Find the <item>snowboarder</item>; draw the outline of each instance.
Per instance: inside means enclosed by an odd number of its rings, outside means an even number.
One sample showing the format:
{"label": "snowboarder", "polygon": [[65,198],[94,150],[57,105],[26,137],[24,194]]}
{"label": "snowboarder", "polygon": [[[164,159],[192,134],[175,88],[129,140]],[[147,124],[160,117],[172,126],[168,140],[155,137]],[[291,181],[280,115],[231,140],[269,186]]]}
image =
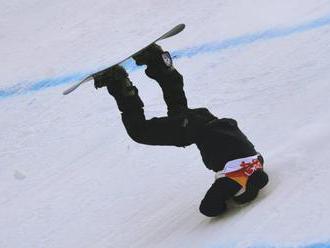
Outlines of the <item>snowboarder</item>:
{"label": "snowboarder", "polygon": [[147,65],[145,72],[148,77],[157,81],[163,91],[163,95],[169,114],[165,117],[146,120],[143,109],[144,105],[138,94],[138,90],[132,83],[123,67],[116,65],[104,74],[94,78],[94,85],[96,89],[106,87],[108,91],[115,99],[119,109],[122,113],[122,120],[129,136],[138,143],[150,145],[162,145],[184,147],[195,143],[200,151],[203,161],[207,168],[214,171],[216,180],[207,192],[200,205],[200,212],[205,215],[211,217],[217,216],[226,210],[226,201],[231,199],[241,204],[252,201],[257,197],[258,193],[268,182],[268,177],[263,168],[263,157],[255,150],[254,146],[247,138],[238,127],[236,120],[225,118],[219,119],[204,108],[192,109],[188,108],[187,101],[183,87],[183,77],[173,66],[171,57],[168,52],[164,52],[160,46],[153,43],[133,58],[137,65]]}

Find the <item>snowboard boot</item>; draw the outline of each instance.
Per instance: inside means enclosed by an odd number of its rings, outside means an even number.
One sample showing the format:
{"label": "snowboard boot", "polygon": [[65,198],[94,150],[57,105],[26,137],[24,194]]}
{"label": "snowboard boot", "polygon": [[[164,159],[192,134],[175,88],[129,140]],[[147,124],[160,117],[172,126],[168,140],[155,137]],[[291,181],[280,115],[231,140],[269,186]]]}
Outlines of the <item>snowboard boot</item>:
{"label": "snowboard boot", "polygon": [[141,108],[144,106],[142,101],[138,95],[138,91],[136,87],[134,87],[132,83],[128,77],[128,75],[126,71],[123,67],[119,65],[115,65],[107,70],[103,73],[94,78],[94,85],[96,89],[104,87],[107,87],[108,92],[114,97],[117,102],[118,107],[120,111],[124,112],[125,111]]}
{"label": "snowboard boot", "polygon": [[137,65],[146,65],[147,69],[145,71],[146,75],[151,78],[157,81],[162,89],[164,98],[168,108],[168,115],[175,115],[187,109],[187,100],[183,88],[183,78],[181,74],[174,68],[172,60],[170,53],[166,51],[164,52],[160,46],[154,43],[153,44],[144,49],[143,51],[133,57]]}

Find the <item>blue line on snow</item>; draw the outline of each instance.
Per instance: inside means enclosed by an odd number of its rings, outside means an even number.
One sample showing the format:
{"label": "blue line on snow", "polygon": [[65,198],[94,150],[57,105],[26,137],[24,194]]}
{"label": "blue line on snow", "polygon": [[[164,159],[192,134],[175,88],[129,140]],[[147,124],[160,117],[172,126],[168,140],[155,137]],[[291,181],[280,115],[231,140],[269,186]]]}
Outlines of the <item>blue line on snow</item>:
{"label": "blue line on snow", "polygon": [[[330,15],[328,15],[317,19],[294,26],[268,29],[260,32],[246,34],[232,38],[214,42],[207,43],[187,49],[179,50],[172,53],[174,58],[192,57],[201,54],[205,53],[218,52],[227,49],[246,45],[261,41],[269,40],[289,36],[298,33],[304,32],[330,25]],[[6,98],[12,96],[40,90],[58,85],[71,83],[71,82],[80,80],[91,72],[81,72],[79,73],[65,75],[60,77],[44,79],[39,81],[20,83],[8,88],[0,89],[0,99]],[[123,64],[128,71],[135,71],[138,67],[133,62],[132,60],[128,60]]]}
{"label": "blue line on snow", "polygon": [[325,243],[321,244],[323,243],[317,243],[319,244],[314,244],[306,246],[301,247],[304,248],[330,248],[330,244],[329,243]]}
{"label": "blue line on snow", "polygon": [[[272,245],[265,245],[267,244],[259,245],[253,245],[248,247],[253,248],[290,248],[294,247],[299,248],[330,248],[330,243],[317,243],[313,244],[297,246],[290,246]],[[233,244],[231,245],[226,244],[228,245],[220,245],[210,246],[216,248],[231,247],[235,247],[237,246]]]}

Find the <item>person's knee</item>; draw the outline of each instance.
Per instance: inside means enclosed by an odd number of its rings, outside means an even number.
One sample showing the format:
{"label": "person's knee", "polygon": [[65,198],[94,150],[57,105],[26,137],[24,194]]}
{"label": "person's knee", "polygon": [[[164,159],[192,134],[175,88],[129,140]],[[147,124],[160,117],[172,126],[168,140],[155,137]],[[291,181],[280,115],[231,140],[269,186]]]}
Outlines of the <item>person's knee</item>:
{"label": "person's knee", "polygon": [[134,141],[141,144],[145,144],[146,143],[145,136],[145,132],[144,134],[143,129],[139,128],[139,126],[134,126],[134,125],[132,126],[126,126],[126,130],[130,138]]}
{"label": "person's knee", "polygon": [[122,115],[122,120],[125,127],[127,133],[131,139],[138,143],[144,143],[145,135],[145,130],[144,126],[146,121],[144,116],[143,109],[139,109],[133,112],[123,112]]}
{"label": "person's knee", "polygon": [[199,210],[202,214],[208,217],[215,217],[225,212],[227,208],[226,203],[224,202],[211,202],[204,200],[203,200],[200,205]]}

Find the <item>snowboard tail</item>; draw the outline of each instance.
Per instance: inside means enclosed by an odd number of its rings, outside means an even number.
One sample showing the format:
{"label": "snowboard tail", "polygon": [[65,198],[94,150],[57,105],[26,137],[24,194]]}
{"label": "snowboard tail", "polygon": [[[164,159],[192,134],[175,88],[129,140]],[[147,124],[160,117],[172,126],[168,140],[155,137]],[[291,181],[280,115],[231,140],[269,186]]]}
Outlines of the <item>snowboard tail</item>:
{"label": "snowboard tail", "polygon": [[91,80],[95,77],[99,76],[106,72],[112,67],[114,66],[122,63],[134,56],[138,54],[147,47],[157,42],[171,37],[176,35],[184,30],[185,26],[185,24],[179,24],[155,40],[136,52],[127,57],[115,64],[111,65],[111,66],[99,71],[89,75],[82,80],[64,91],[63,94],[65,95],[69,94],[75,90],[83,84]]}

